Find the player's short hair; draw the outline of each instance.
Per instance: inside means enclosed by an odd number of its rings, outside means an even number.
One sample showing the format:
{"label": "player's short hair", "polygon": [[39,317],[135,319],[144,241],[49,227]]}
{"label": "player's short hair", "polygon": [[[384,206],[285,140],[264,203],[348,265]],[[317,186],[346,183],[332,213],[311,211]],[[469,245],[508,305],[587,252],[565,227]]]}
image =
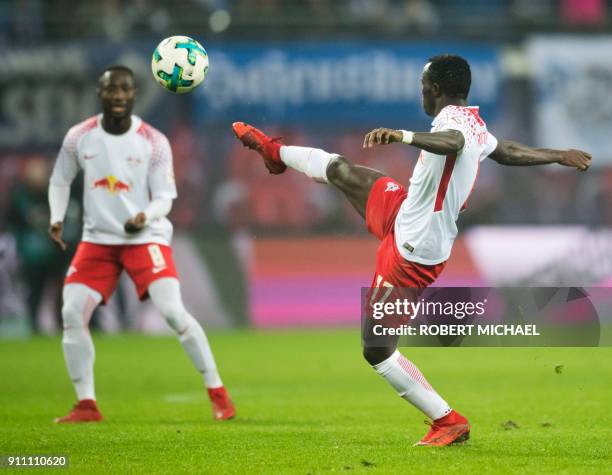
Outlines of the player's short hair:
{"label": "player's short hair", "polygon": [[433,83],[437,83],[443,93],[450,97],[456,98],[467,99],[471,84],[471,71],[468,61],[457,55],[444,54],[435,56],[429,59],[429,65],[428,70],[429,80]]}
{"label": "player's short hair", "polygon": [[114,65],[107,66],[102,72],[101,77],[107,72],[121,72],[127,74],[132,77],[135,83],[135,75],[132,69],[124,65],[116,64],[112,64]]}

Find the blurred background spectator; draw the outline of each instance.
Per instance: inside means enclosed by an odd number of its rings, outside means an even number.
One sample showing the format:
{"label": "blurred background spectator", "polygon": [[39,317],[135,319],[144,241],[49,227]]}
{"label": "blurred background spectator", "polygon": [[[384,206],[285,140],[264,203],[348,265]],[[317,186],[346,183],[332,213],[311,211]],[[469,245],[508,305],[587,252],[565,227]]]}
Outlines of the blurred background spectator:
{"label": "blurred background spectator", "polygon": [[[36,155],[22,159],[19,176],[10,192],[8,215],[9,229],[15,237],[17,250],[19,255],[22,275],[28,290],[27,297],[29,315],[33,332],[39,332],[38,315],[45,291],[50,289],[56,311],[60,308],[61,284],[69,263],[70,255],[62,252],[48,239],[46,234],[49,226],[49,217],[47,195],[50,162],[43,157]],[[80,235],[78,216],[80,206],[73,196],[68,209],[64,235],[66,242],[74,246]]]}

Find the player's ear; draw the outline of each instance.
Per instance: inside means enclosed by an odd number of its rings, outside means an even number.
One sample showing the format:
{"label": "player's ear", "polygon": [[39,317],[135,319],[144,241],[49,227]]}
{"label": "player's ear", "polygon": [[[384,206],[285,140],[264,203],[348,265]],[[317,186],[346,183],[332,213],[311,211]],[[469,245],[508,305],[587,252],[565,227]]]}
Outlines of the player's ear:
{"label": "player's ear", "polygon": [[433,84],[432,82],[432,86],[431,90],[434,97],[439,97],[441,94],[441,90],[439,84],[434,82]]}
{"label": "player's ear", "polygon": [[102,88],[102,82],[101,78],[100,78],[97,83],[96,88],[96,95],[99,97],[97,98],[101,98]]}

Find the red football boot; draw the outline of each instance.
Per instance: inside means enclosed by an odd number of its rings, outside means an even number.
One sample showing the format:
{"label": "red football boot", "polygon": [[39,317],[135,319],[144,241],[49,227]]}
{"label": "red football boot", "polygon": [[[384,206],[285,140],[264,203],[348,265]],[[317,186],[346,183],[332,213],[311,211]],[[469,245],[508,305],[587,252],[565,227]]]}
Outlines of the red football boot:
{"label": "red football boot", "polygon": [[454,444],[459,444],[463,443],[469,439],[470,427],[467,419],[452,409],[450,413],[443,417],[432,422],[434,423],[426,422],[432,426],[424,438],[415,444],[415,446],[446,446]]}
{"label": "red football boot", "polygon": [[270,138],[257,128],[243,122],[235,122],[232,127],[237,138],[247,147],[258,152],[262,157],[266,167],[271,174],[281,174],[286,170],[287,166],[281,161],[280,154],[280,148],[282,145],[279,138]]}
{"label": "red football boot", "polygon": [[94,422],[98,422],[103,419],[102,415],[98,409],[95,400],[90,399],[86,399],[78,402],[70,412],[66,416],[54,419],[54,422],[59,423],[73,423]]}
{"label": "red football boot", "polygon": [[211,401],[213,414],[213,418],[217,420],[225,420],[232,419],[236,414],[235,408],[224,386],[216,388],[208,388],[208,394]]}

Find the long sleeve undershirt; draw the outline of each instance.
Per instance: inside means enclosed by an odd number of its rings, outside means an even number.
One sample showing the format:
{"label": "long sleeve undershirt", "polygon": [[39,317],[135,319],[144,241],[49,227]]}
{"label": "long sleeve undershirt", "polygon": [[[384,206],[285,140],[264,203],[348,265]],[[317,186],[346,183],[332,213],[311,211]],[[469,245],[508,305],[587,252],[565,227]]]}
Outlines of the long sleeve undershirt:
{"label": "long sleeve undershirt", "polygon": [[149,203],[149,205],[145,208],[144,212],[146,216],[146,222],[148,225],[151,221],[167,216],[171,210],[172,204],[172,199],[155,199]]}
{"label": "long sleeve undershirt", "polygon": [[[48,197],[50,209],[50,223],[53,224],[64,220],[70,197],[70,186],[61,186],[50,184],[48,192]],[[172,199],[155,199],[143,210],[147,219],[147,224],[154,220],[167,216],[172,207]]]}
{"label": "long sleeve undershirt", "polygon": [[68,205],[70,196],[70,186],[61,186],[50,184],[48,191],[48,198],[50,209],[50,223],[54,224],[58,222],[63,222]]}

